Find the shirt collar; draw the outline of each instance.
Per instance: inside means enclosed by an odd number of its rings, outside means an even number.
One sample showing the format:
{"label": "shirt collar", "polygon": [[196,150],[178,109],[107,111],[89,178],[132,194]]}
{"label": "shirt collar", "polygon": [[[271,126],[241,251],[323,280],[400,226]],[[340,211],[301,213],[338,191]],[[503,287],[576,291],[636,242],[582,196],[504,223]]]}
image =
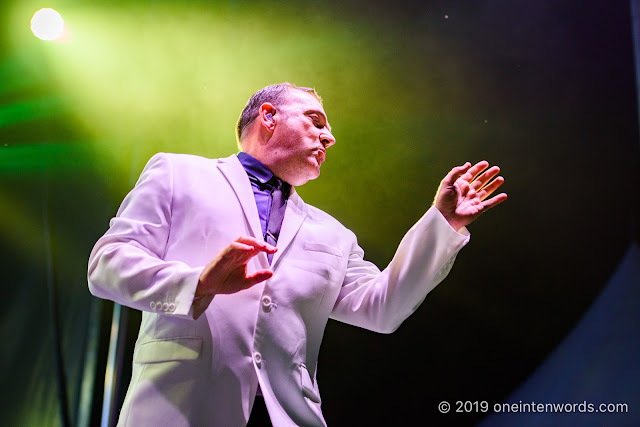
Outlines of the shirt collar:
{"label": "shirt collar", "polygon": [[246,172],[254,177],[263,184],[267,182],[274,176],[272,172],[261,162],[252,156],[244,152],[241,152],[237,155],[240,162],[244,168]]}
{"label": "shirt collar", "polygon": [[[281,183],[281,189],[281,190],[286,200],[291,193],[292,186],[288,183],[278,178],[269,170],[267,166],[254,157],[244,152],[240,152],[237,156],[240,162],[249,176],[250,180],[255,179],[261,183],[257,185],[262,189],[269,188],[273,191],[273,186],[279,186],[280,184],[276,184],[274,181]],[[273,177],[275,180],[271,181]]]}

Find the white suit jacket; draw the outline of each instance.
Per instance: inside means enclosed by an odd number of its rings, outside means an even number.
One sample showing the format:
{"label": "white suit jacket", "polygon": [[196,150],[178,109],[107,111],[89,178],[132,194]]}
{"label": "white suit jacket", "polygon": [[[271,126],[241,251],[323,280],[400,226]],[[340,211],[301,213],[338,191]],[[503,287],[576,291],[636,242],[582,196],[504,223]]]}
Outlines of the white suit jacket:
{"label": "white suit jacket", "polygon": [[[262,239],[261,228],[254,196],[247,174],[235,155],[222,159],[208,159],[184,154],[156,154],[144,169],[134,189],[127,195],[105,235],[98,240],[90,256],[88,273],[89,289],[95,295],[143,311],[142,322],[134,352],[132,377],[118,425],[218,426],[225,427],[243,426],[247,422],[259,384],[274,426],[325,426],[316,377],[318,352],[327,320],[331,318],[382,333],[392,333],[420,304],[425,297],[448,273],[457,252],[469,241],[468,231],[455,232],[436,208],[432,208],[407,232],[389,266],[383,272],[365,259],[354,234],[331,216],[303,202],[293,190],[288,202],[272,267],[273,278],[233,295],[216,295],[202,316],[194,320],[192,304],[201,270],[224,247],[242,234]],[[270,267],[263,252],[248,262],[249,272]]]}

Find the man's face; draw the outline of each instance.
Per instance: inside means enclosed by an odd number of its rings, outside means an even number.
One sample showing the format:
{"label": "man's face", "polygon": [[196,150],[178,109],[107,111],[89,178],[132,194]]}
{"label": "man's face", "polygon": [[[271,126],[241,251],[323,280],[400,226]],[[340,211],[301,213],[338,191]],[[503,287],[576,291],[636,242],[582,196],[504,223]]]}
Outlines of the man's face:
{"label": "man's face", "polygon": [[296,89],[290,89],[285,103],[279,107],[273,117],[276,123],[273,133],[267,145],[268,159],[265,163],[276,176],[295,186],[302,185],[308,181],[319,177],[321,164],[325,159],[327,148],[335,143],[326,115],[322,106],[316,98],[310,94]]}

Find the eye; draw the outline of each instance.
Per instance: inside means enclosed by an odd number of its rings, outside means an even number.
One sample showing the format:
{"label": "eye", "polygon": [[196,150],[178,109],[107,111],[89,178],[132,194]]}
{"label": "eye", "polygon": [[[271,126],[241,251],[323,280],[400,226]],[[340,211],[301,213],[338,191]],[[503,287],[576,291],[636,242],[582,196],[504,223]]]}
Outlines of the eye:
{"label": "eye", "polygon": [[317,116],[310,116],[315,127],[319,129],[321,129],[325,126],[321,124]]}

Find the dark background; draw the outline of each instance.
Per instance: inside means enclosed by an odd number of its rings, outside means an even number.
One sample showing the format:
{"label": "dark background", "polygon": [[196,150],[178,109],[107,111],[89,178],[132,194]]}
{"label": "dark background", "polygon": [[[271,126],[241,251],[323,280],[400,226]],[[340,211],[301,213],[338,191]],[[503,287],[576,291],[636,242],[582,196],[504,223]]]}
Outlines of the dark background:
{"label": "dark background", "polygon": [[[215,158],[234,153],[233,124],[248,96],[264,85],[285,80],[315,88],[321,94],[338,142],[330,151],[320,179],[298,189],[305,201],[329,212],[357,234],[369,260],[384,268],[404,233],[429,206],[441,178],[455,165],[485,159],[502,167],[508,201],[470,226],[472,237],[448,277],[394,335],[380,335],[330,320],[320,356],[318,378],[328,425],[475,425],[485,414],[439,414],[440,401],[506,401],[563,342],[602,293],[630,246],[638,243],[639,145],[631,15],[628,1],[349,1],[313,3],[195,2],[186,6],[163,1],[122,3],[67,1],[49,5],[76,19],[76,43],[83,34],[81,13],[101,12],[93,42],[86,51],[75,51],[73,42],[53,48],[28,33],[28,19],[42,5],[26,2],[2,2],[3,27],[0,42],[0,268],[5,298],[2,320],[2,412],[9,425],[60,425],[54,342],[59,342],[71,421],[78,424],[83,396],[93,398],[92,424],[98,424],[112,304],[91,298],[86,286],[86,264],[89,253],[149,157],[157,151],[189,152]],[[605,377],[622,352],[638,350],[637,308],[626,317],[596,321],[601,329],[624,332],[630,347],[608,348],[601,342],[586,343],[567,360],[579,361],[591,347],[601,353],[585,376]],[[616,402],[630,404],[630,413],[601,420],[617,425],[637,423],[638,388],[617,388],[615,378],[601,391],[615,390]],[[189,34],[214,14],[226,31],[217,52],[214,39]],[[174,19],[154,45],[145,29],[164,20],[169,6],[175,9]],[[567,384],[560,369],[552,380],[581,402],[581,383]],[[127,352],[134,343],[139,313],[129,312]],[[141,69],[138,59],[146,43],[158,62]],[[638,369],[631,366],[616,372],[639,381]],[[625,276],[620,286],[637,287],[636,276]],[[130,353],[126,353],[123,390],[127,388]],[[140,27],[130,26],[134,12],[142,14]],[[536,402],[550,402],[549,394],[534,395]],[[170,93],[164,82],[175,82],[177,94]]]}

